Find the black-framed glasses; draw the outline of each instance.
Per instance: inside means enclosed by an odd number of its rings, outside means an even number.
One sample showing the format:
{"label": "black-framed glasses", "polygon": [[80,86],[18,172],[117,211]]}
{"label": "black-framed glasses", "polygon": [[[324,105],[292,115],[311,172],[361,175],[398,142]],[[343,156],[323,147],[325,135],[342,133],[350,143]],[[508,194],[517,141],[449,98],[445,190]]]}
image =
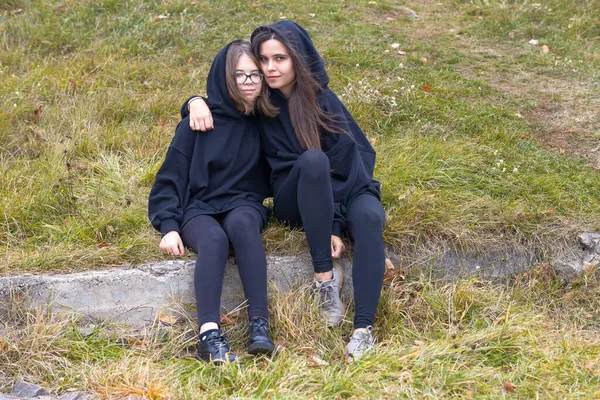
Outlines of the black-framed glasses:
{"label": "black-framed glasses", "polygon": [[257,84],[262,82],[263,78],[263,74],[261,73],[255,72],[250,74],[246,74],[241,72],[236,72],[235,76],[237,84],[245,84],[249,78],[252,83],[253,83]]}

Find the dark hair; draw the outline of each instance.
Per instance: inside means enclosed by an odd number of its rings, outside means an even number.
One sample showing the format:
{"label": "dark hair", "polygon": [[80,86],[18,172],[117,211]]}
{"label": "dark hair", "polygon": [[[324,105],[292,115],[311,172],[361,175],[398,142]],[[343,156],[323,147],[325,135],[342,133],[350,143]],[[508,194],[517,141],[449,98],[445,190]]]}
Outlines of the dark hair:
{"label": "dark hair", "polygon": [[252,48],[256,57],[260,57],[260,44],[272,39],[280,41],[287,48],[295,70],[296,80],[288,99],[288,105],[291,121],[298,139],[304,150],[312,149],[321,150],[320,128],[333,133],[346,133],[334,124],[334,118],[319,107],[317,96],[323,89],[316,80],[299,52],[276,32],[269,29],[264,29],[255,34],[252,41]]}
{"label": "dark hair", "polygon": [[240,58],[244,54],[248,56],[259,66],[260,64],[251,49],[250,42],[241,39],[232,42],[226,54],[226,85],[230,96],[240,111],[245,114],[249,114],[255,111],[255,110],[271,118],[276,116],[278,112],[277,108],[270,102],[268,92],[268,86],[261,82],[261,92],[254,102],[248,101],[241,93],[236,81],[236,76],[237,64]]}

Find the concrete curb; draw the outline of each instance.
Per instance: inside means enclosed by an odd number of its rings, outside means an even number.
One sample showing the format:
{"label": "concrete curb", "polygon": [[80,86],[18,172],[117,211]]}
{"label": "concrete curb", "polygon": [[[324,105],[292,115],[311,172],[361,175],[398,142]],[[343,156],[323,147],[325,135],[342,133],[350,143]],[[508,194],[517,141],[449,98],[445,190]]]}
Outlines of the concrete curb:
{"label": "concrete curb", "polygon": [[[173,309],[184,309],[186,313],[195,318],[195,307],[193,280],[194,261],[168,261],[141,265],[135,268],[117,268],[106,270],[96,270],[64,275],[26,275],[0,277],[0,307],[10,304],[16,296],[30,306],[48,305],[51,310],[75,312],[93,320],[105,320],[115,322],[124,322],[131,325],[144,325],[154,322],[159,313],[170,314]],[[389,251],[388,256],[396,266],[422,271],[444,280],[452,280],[465,275],[477,275],[487,279],[504,279],[528,269],[538,261],[534,251],[524,248],[490,249],[484,253],[461,253],[455,249],[438,247],[434,249],[422,248],[409,257],[396,255]],[[268,256],[268,278],[278,290],[285,292],[294,286],[310,282],[312,278],[312,267],[308,253],[298,256]],[[567,277],[580,274],[586,264],[600,263],[600,234],[583,234],[579,236],[579,247],[558,253],[562,256],[551,261],[559,273]],[[243,290],[234,260],[230,259],[226,268],[222,298],[222,306],[225,311],[234,309],[244,302]],[[347,300],[352,298],[352,268],[350,259],[341,259],[344,270],[343,297]]]}

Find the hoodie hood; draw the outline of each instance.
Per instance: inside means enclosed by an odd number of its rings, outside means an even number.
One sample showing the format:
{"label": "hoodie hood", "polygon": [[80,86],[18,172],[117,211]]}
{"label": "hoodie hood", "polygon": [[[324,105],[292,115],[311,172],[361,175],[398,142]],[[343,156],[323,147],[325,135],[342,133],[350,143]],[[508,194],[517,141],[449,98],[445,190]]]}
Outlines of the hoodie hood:
{"label": "hoodie hood", "polygon": [[309,34],[303,27],[292,21],[286,20],[282,20],[266,26],[259,27],[252,33],[251,40],[253,42],[257,34],[264,31],[277,33],[283,39],[286,45],[294,49],[306,64],[313,76],[322,88],[326,88],[329,82],[329,78],[326,72],[324,62],[314,45]]}
{"label": "hoodie hood", "polygon": [[219,117],[232,118],[236,119],[244,117],[243,113],[239,110],[231,97],[227,88],[226,77],[226,61],[227,53],[231,45],[239,41],[233,41],[220,50],[213,61],[207,79],[207,94],[209,102],[209,107],[212,114]]}

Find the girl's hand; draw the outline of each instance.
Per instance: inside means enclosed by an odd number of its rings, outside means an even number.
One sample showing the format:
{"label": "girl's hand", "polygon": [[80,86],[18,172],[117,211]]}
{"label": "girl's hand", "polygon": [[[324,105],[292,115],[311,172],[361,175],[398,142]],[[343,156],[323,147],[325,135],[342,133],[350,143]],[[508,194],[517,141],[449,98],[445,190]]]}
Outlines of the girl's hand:
{"label": "girl's hand", "polygon": [[160,243],[159,247],[161,251],[165,252],[170,255],[175,256],[183,256],[185,251],[184,250],[184,246],[180,237],[179,233],[176,231],[171,231],[164,235]]}
{"label": "girl's hand", "polygon": [[345,249],[345,246],[342,240],[342,239],[337,236],[333,235],[331,235],[331,254],[333,259],[338,259],[341,255]]}
{"label": "girl's hand", "polygon": [[197,97],[188,102],[188,108],[190,112],[189,117],[189,123],[192,130],[205,132],[214,128],[213,123],[212,115],[209,108],[201,97]]}

